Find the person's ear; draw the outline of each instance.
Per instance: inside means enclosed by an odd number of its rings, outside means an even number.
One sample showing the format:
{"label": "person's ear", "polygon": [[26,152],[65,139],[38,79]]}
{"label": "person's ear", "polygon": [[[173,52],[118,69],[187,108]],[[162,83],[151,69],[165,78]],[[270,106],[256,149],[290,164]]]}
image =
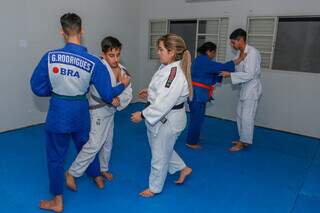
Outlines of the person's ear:
{"label": "person's ear", "polygon": [[169,50],[169,54],[172,59],[175,59],[176,55],[176,52],[171,50],[170,52]]}
{"label": "person's ear", "polygon": [[101,55],[102,58],[105,59],[106,59],[106,53],[102,52]]}
{"label": "person's ear", "polygon": [[217,52],[218,51],[214,50],[212,51],[213,55],[214,59],[215,58],[217,54]]}
{"label": "person's ear", "polygon": [[61,35],[62,36],[66,35],[65,34],[62,28],[61,29],[60,27],[59,32]]}
{"label": "person's ear", "polygon": [[81,28],[80,34],[82,35],[86,33],[85,32],[84,28]]}

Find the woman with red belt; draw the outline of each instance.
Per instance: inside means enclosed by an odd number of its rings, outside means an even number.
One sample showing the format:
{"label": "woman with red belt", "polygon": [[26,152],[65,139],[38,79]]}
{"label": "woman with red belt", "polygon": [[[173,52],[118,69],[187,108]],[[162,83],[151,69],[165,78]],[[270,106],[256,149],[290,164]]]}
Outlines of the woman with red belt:
{"label": "woman with red belt", "polygon": [[196,149],[201,148],[199,142],[199,138],[201,129],[204,119],[205,111],[207,102],[213,100],[212,95],[214,86],[217,82],[221,82],[222,78],[219,74],[222,71],[235,72],[235,66],[241,62],[245,58],[245,54],[241,54],[236,60],[232,60],[225,63],[220,63],[213,60],[216,56],[216,45],[211,42],[205,42],[202,46],[198,48],[198,56],[194,60],[191,67],[192,71],[193,96],[193,100],[189,102],[190,116],[190,121],[188,127],[188,134],[186,144],[189,148]]}

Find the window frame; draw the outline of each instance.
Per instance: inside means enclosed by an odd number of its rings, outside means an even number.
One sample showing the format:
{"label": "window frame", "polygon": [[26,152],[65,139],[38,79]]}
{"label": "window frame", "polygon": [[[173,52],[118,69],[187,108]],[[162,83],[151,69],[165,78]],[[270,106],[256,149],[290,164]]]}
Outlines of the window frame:
{"label": "window frame", "polygon": [[[168,19],[151,19],[149,20],[148,37],[148,56],[149,60],[155,60],[160,58],[157,56],[154,58],[152,58],[152,49],[156,49],[156,48],[152,42],[152,36],[160,36],[164,35],[168,33]],[[151,32],[152,30],[152,24],[158,22],[165,22],[166,28],[165,26],[165,31],[162,33],[155,33]]]}
{"label": "window frame", "polygon": [[[220,59],[220,61],[225,61],[227,56],[227,39],[226,40],[224,48],[224,58],[221,60],[219,53],[219,48],[221,47],[221,43],[220,41],[221,37],[221,33],[222,19],[227,19],[227,24],[226,39],[227,37],[228,39],[229,22],[230,18],[228,17],[222,16],[224,17],[198,18],[176,18],[156,19],[150,19],[149,22],[149,30],[148,35],[149,39],[148,48],[148,59],[151,60],[159,59],[159,57],[152,58],[151,52],[154,48],[151,43],[152,39],[151,40],[152,36],[156,36],[161,34],[153,33],[151,31],[152,23],[159,22],[166,22],[166,32],[165,34],[169,33],[170,25],[170,21],[186,21],[191,20],[196,21],[197,26],[196,27],[196,39],[193,49],[194,47],[195,53],[195,58],[197,54],[198,42],[199,35],[200,36],[217,36],[218,40],[216,43],[217,47],[217,59]],[[199,22],[202,21],[218,21],[218,32],[217,34],[207,33],[199,33]]]}
{"label": "window frame", "polygon": [[[271,51],[269,52],[262,51],[257,48],[259,50],[260,54],[270,54],[270,58],[268,67],[263,67],[261,68],[272,69],[273,59],[274,55],[274,51],[276,42],[277,31],[278,27],[278,16],[251,16],[247,17],[247,24],[246,28],[247,34],[247,40],[249,45],[249,36],[254,37],[272,37]],[[274,26],[273,33],[271,34],[251,34],[249,33],[250,25],[250,20],[261,20],[264,19],[273,19],[274,21]]]}
{"label": "window frame", "polygon": [[[247,23],[246,27],[247,33],[247,40],[248,44],[250,44],[248,41],[249,36],[256,36],[252,34],[249,34],[250,20],[251,19],[258,19],[273,18],[275,22],[273,36],[273,40],[271,49],[271,53],[268,67],[262,67],[261,65],[261,69],[270,71],[271,70],[277,70],[290,72],[303,73],[304,75],[307,74],[316,74],[318,73],[310,72],[302,72],[298,70],[293,70],[275,69],[273,68],[273,64],[277,39],[278,28],[279,24],[279,19],[284,18],[315,18],[313,17],[319,18],[320,16],[320,15],[304,14],[292,14],[288,15],[273,15],[267,16],[269,15],[261,16],[257,15],[249,16],[247,18]],[[261,54],[266,52],[260,50],[257,48]]]}

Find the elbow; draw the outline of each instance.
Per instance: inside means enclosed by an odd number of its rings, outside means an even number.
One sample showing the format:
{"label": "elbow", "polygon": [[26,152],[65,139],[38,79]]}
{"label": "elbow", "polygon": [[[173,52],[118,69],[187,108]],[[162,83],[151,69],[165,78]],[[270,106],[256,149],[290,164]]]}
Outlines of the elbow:
{"label": "elbow", "polygon": [[44,85],[37,84],[33,83],[31,83],[31,89],[34,94],[41,97],[51,96],[52,94],[52,88],[48,86]]}
{"label": "elbow", "polygon": [[32,90],[35,95],[41,97],[46,97],[51,95],[51,93],[43,91],[33,90]]}
{"label": "elbow", "polygon": [[47,97],[52,95],[52,94],[51,90],[33,90],[34,94],[41,97]]}
{"label": "elbow", "polygon": [[52,95],[52,91],[51,88],[41,87],[35,87],[33,88],[32,86],[32,90],[34,94],[38,96],[43,97],[51,96]]}
{"label": "elbow", "polygon": [[31,84],[31,90],[33,93],[34,94],[37,96],[41,96],[41,95],[40,91]]}

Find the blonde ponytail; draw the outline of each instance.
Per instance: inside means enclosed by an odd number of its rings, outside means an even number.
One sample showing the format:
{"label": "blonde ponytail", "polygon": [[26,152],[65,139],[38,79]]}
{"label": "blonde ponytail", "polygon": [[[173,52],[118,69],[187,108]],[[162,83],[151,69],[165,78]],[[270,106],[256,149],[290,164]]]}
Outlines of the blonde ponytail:
{"label": "blonde ponytail", "polygon": [[189,51],[188,50],[184,50],[182,57],[181,66],[182,69],[188,83],[189,95],[189,100],[192,101],[193,97],[193,89],[191,75],[191,55]]}
{"label": "blonde ponytail", "polygon": [[189,51],[188,52],[187,47],[184,40],[179,36],[175,34],[170,33],[163,36],[158,40],[157,44],[159,47],[159,43],[162,41],[166,49],[175,51],[175,61],[177,61],[181,60],[181,67],[188,83],[189,95],[189,100],[192,100],[193,96],[193,90],[191,76],[191,55]]}

